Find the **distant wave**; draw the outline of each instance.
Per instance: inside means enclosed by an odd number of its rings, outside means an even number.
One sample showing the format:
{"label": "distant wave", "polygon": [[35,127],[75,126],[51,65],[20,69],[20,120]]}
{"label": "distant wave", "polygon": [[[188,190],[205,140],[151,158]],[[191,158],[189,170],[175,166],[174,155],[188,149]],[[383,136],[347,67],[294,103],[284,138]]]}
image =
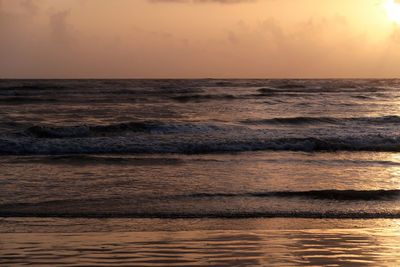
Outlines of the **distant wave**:
{"label": "distant wave", "polygon": [[400,219],[400,212],[361,212],[357,211],[353,212],[345,212],[335,211],[329,212],[307,211],[278,211],[246,212],[173,212],[81,212],[77,211],[73,212],[55,211],[51,212],[45,211],[0,211],[0,217],[30,217],[53,218],[158,218],[162,219],[197,218],[230,218],[234,219],[245,218],[310,218],[333,219]]}
{"label": "distant wave", "polygon": [[[185,139],[176,135],[165,137],[161,137],[141,136],[137,138],[120,136],[81,138],[77,138],[81,133],[79,129],[73,134],[74,138],[64,138],[71,133],[63,134],[62,132],[61,137],[56,138],[59,133],[44,131],[44,133],[40,131],[35,133],[38,137],[50,136],[50,138],[0,138],[0,154],[7,155],[20,155],[39,154],[46,155],[69,154],[118,153],[177,153],[192,154],[215,153],[225,153],[249,151],[274,150],[289,151],[303,151],[307,152],[320,151],[369,151],[396,152],[400,151],[400,138],[393,138],[378,136],[343,137],[329,138],[316,138],[312,137],[298,138],[252,139],[245,139],[221,138]],[[196,133],[198,129],[194,129],[192,133]]]}
{"label": "distant wave", "polygon": [[287,95],[296,96],[296,93],[312,94],[327,93],[338,93],[336,94],[346,93],[350,94],[355,93],[381,93],[385,91],[390,90],[390,88],[381,87],[359,86],[348,84],[337,86],[327,84],[321,87],[310,84],[308,86],[303,84],[295,84],[287,83],[289,84],[275,85],[259,88],[257,91],[260,96],[268,96],[277,94],[280,95]]}
{"label": "distant wave", "polygon": [[32,91],[43,90],[56,90],[71,89],[71,87],[66,84],[58,83],[60,82],[45,83],[30,81],[32,82],[22,81],[18,81],[14,83],[10,81],[8,85],[7,82],[3,84],[0,83],[0,89],[5,90],[20,90],[27,91],[34,90]]}
{"label": "distant wave", "polygon": [[231,126],[217,125],[210,123],[188,123],[190,122],[171,123],[155,121],[130,121],[126,122],[99,125],[81,124],[69,126],[43,125],[34,125],[22,131],[24,135],[39,138],[80,138],[93,137],[118,136],[124,132],[145,132],[149,133],[153,132],[160,133],[185,133],[189,132],[194,133],[202,133],[220,131],[226,131],[238,129],[244,127],[236,126],[237,127]]}
{"label": "distant wave", "polygon": [[35,137],[42,138],[57,138],[80,137],[88,137],[94,134],[119,133],[119,132],[128,131],[138,132],[141,131],[148,131],[155,127],[155,126],[160,125],[156,122],[126,122],[122,123],[118,123],[106,125],[88,125],[66,126],[55,126],[39,125],[33,126],[29,128],[24,132]]}
{"label": "distant wave", "polygon": [[172,99],[180,102],[199,102],[213,100],[232,100],[237,99],[237,97],[233,95],[227,94],[187,94],[189,95],[185,95],[173,96],[171,97]]}
{"label": "distant wave", "polygon": [[46,156],[30,156],[18,158],[18,160],[12,159],[7,160],[8,163],[14,163],[35,164],[39,163],[50,164],[66,164],[70,165],[73,164],[80,165],[91,164],[89,165],[98,164],[117,165],[121,164],[124,165],[129,164],[137,166],[145,166],[149,165],[153,166],[166,165],[176,165],[184,163],[183,159],[177,157],[173,158],[169,157],[132,157],[112,155],[104,156],[93,155],[79,154],[77,155],[74,154],[70,155]]}
{"label": "distant wave", "polygon": [[55,102],[59,101],[55,98],[37,97],[19,97],[15,96],[17,97],[4,97],[0,98],[0,105],[6,104],[7,105],[20,105],[27,104],[40,103],[40,104],[48,102]]}
{"label": "distant wave", "polygon": [[311,191],[284,191],[270,192],[248,193],[239,194],[221,193],[203,193],[188,195],[180,196],[182,197],[193,198],[205,198],[224,197],[228,198],[241,197],[267,197],[290,198],[294,197],[324,200],[354,201],[366,201],[389,200],[400,199],[400,190],[315,190]]}
{"label": "distant wave", "polygon": [[388,123],[392,124],[396,123],[400,123],[400,116],[384,116],[380,117],[359,117],[347,118],[325,117],[287,117],[267,119],[254,120],[250,120],[252,119],[241,121],[241,123],[248,124],[307,124],[316,124],[321,123],[334,124],[338,124],[352,122],[364,123],[379,124],[383,124]]}
{"label": "distant wave", "polygon": [[304,84],[294,83],[284,83],[286,84],[278,85],[277,88],[282,89],[294,89],[299,88],[303,89],[308,87]]}

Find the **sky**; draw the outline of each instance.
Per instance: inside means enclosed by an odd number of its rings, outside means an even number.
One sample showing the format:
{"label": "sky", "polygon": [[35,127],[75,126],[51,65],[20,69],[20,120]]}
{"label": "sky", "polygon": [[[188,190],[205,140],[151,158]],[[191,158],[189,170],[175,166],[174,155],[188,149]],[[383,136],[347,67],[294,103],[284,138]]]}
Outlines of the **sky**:
{"label": "sky", "polygon": [[0,0],[0,78],[393,78],[400,77],[400,3],[388,5],[391,0]]}

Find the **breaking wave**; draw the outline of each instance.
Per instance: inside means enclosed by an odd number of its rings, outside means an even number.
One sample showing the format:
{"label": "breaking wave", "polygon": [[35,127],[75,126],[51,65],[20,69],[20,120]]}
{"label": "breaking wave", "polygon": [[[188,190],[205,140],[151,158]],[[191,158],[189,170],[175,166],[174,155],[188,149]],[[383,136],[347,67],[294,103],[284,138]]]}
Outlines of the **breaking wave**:
{"label": "breaking wave", "polygon": [[114,136],[119,137],[122,133],[131,132],[136,133],[140,132],[147,133],[178,133],[203,133],[223,131],[228,131],[232,129],[239,129],[244,128],[239,126],[236,127],[232,126],[220,126],[210,123],[199,124],[182,122],[180,123],[164,123],[156,121],[133,121],[129,122],[100,125],[91,125],[87,124],[67,126],[43,125],[34,125],[24,129],[21,135],[26,137],[45,138],[51,139],[64,138],[84,138],[95,137]]}
{"label": "breaking wave", "polygon": [[391,124],[395,124],[400,123],[400,116],[384,116],[380,117],[353,117],[347,118],[325,117],[290,117],[276,118],[256,120],[247,120],[241,121],[241,123],[248,124],[292,124],[296,125],[301,124],[315,124],[322,123],[333,124],[356,123],[386,124],[385,123]]}
{"label": "breaking wave", "polygon": [[250,151],[272,150],[291,151],[303,151],[307,152],[322,151],[369,151],[396,152],[400,151],[400,138],[392,138],[377,136],[344,137],[330,138],[316,138],[312,137],[304,138],[247,139],[211,138],[206,136],[202,139],[179,138],[174,135],[168,137],[147,135],[148,136],[122,136],[79,138],[78,139],[76,133],[74,138],[55,138],[55,134],[46,132],[44,134],[40,132],[39,136],[48,135],[53,138],[0,138],[0,154],[7,155],[20,155],[39,154],[43,155],[72,154],[115,153],[176,153],[191,154],[214,153],[228,153]]}
{"label": "breaking wave", "polygon": [[353,201],[376,201],[400,199],[400,190],[314,190],[312,191],[286,191],[270,192],[248,193],[239,194],[221,193],[215,193],[211,194],[205,193],[201,193],[189,195],[182,196],[182,197],[193,198],[207,198],[224,197],[228,198],[239,197],[267,197],[290,198],[294,197],[299,198],[326,200]]}
{"label": "breaking wave", "polygon": [[227,94],[219,94],[215,95],[211,94],[192,94],[188,95],[183,95],[175,96],[171,97],[173,100],[181,102],[200,102],[214,100],[232,100],[237,99],[237,97],[233,95]]}
{"label": "breaking wave", "polygon": [[25,133],[32,136],[40,138],[60,138],[83,137],[89,137],[94,135],[98,135],[110,133],[114,133],[115,134],[126,131],[138,132],[149,131],[159,125],[157,122],[127,122],[123,123],[119,123],[106,125],[88,125],[66,126],[58,126],[36,125],[28,128]]}
{"label": "breaking wave", "polygon": [[3,105],[18,105],[29,104],[40,103],[40,104],[48,102],[55,102],[59,101],[55,98],[51,98],[33,97],[7,97],[3,98],[0,98],[0,104]]}
{"label": "breaking wave", "polygon": [[[112,197],[87,199],[63,199],[29,203],[5,203],[0,205],[0,217],[51,217],[106,218],[112,217],[120,218],[233,218],[281,217],[306,218],[400,218],[400,212],[395,209],[371,209],[368,202],[373,202],[379,206],[383,201],[388,202],[393,206],[400,200],[400,190],[318,190],[316,191],[287,191],[252,193],[198,193],[186,195],[145,196],[137,198]],[[328,201],[336,201],[342,205],[348,205],[343,202],[356,201],[360,205],[353,209],[347,210],[336,209],[306,210],[292,206],[288,209],[278,206],[268,208],[269,201],[275,201],[271,198],[281,198],[292,199],[292,203],[297,203],[296,198],[319,201],[315,204],[324,206],[324,203],[333,203]],[[264,202],[264,208],[254,209],[232,205],[233,206],[220,209],[209,208],[205,209],[200,207],[209,201],[213,203],[219,202],[226,203],[226,198],[236,198],[241,203],[245,203],[248,198],[256,198]],[[199,208],[191,208],[191,203],[199,203]],[[144,202],[150,208],[142,208]],[[168,206],[164,206],[158,207],[162,202]]]}
{"label": "breaking wave", "polygon": [[135,218],[152,218],[169,219],[192,218],[221,218],[225,219],[254,218],[310,218],[333,219],[400,219],[400,212],[361,212],[357,211],[353,212],[345,212],[335,211],[329,212],[307,211],[279,211],[247,212],[204,212],[200,213],[192,212],[78,212],[70,212],[56,211],[52,212],[40,211],[0,211],[0,217],[28,217],[51,218]]}

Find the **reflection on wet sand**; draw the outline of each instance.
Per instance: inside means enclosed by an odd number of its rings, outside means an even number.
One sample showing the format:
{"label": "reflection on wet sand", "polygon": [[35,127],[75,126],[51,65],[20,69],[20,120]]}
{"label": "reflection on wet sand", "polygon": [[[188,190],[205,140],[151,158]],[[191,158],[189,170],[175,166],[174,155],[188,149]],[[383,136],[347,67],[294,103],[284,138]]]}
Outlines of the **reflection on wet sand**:
{"label": "reflection on wet sand", "polygon": [[[291,236],[291,240],[296,242],[291,243],[292,248],[291,253],[298,258],[300,263],[309,266],[376,266],[375,263],[382,261],[381,257],[387,254],[384,250],[387,250],[386,244],[382,244],[383,240],[380,238],[376,238],[365,233],[358,233],[355,231],[350,231],[336,232],[326,231],[326,233],[307,232],[295,234]],[[396,253],[394,253],[393,266],[396,259]],[[399,253],[398,248],[395,252]],[[386,260],[391,259],[388,256]]]}
{"label": "reflection on wet sand", "polygon": [[76,266],[361,266],[400,266],[400,232],[396,225],[387,228],[339,229],[312,229],[298,230],[294,229],[286,230],[279,229],[273,230],[236,230],[232,231],[216,230],[129,232],[85,233],[2,233],[0,241],[0,266],[13,266],[27,264],[35,266],[53,266],[57,265]]}

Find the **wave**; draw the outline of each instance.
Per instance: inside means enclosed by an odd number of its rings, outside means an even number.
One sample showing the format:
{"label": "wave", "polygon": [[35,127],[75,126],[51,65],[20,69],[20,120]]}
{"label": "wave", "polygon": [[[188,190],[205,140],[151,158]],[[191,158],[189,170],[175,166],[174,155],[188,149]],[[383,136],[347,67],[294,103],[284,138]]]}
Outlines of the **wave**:
{"label": "wave", "polygon": [[40,104],[48,102],[55,102],[59,101],[55,98],[51,98],[35,97],[2,97],[4,98],[0,98],[0,104],[7,105],[18,105],[29,104],[40,103]]}
{"label": "wave", "polygon": [[[203,218],[211,217],[216,218],[246,218],[269,217],[318,218],[400,218],[400,211],[396,209],[381,209],[382,201],[394,201],[389,204],[394,207],[400,199],[400,190],[317,190],[313,191],[287,191],[244,193],[200,193],[187,195],[141,196],[130,198],[119,197],[84,199],[60,199],[28,203],[5,203],[0,205],[0,217],[55,217],[88,218]],[[322,208],[305,210],[295,206],[288,209],[281,205],[269,207],[268,205],[261,209],[249,209],[244,206],[222,206],[216,210],[208,201],[214,202],[219,201],[225,205],[230,202],[225,198],[239,198],[240,203],[244,203],[250,198],[287,198],[292,199],[292,203],[297,203],[297,198],[321,201],[314,204]],[[337,201],[342,207],[351,205],[350,201],[357,201],[358,206],[356,205],[351,209],[323,209],[325,201]],[[375,201],[373,206],[364,202]],[[191,207],[192,203],[199,203],[198,206]],[[267,205],[271,199],[265,199]],[[148,206],[143,207],[143,203]]]}
{"label": "wave", "polygon": [[284,84],[277,86],[277,88],[282,89],[299,89],[297,88],[303,89],[307,88],[307,86],[303,84],[295,83],[288,83]]}
{"label": "wave", "polygon": [[305,117],[299,116],[301,117],[287,117],[266,119],[254,120],[250,120],[252,119],[241,121],[241,123],[246,124],[295,124],[295,125],[302,124],[317,124],[321,123],[332,124],[342,124],[352,122],[359,123],[382,124],[388,123],[389,124],[395,124],[400,123],[400,116],[392,116],[370,117],[351,117],[347,118],[327,117]]}
{"label": "wave", "polygon": [[83,165],[87,164],[92,165],[97,164],[104,165],[102,164],[113,165],[124,165],[128,164],[136,166],[145,166],[176,165],[183,164],[184,160],[177,157],[176,158],[166,157],[131,157],[112,155],[113,156],[90,155],[81,154],[82,155],[71,155],[45,156],[34,156],[20,157],[16,160],[12,158],[5,161],[12,164],[14,163],[35,164],[40,163],[58,165],[56,164],[64,165],[62,164],[73,165]]}
{"label": "wave", "polygon": [[[0,154],[5,155],[49,155],[72,154],[89,154],[98,153],[102,154],[113,153],[171,153],[194,154],[219,153],[228,153],[250,151],[265,151],[269,150],[284,151],[302,151],[306,152],[325,151],[366,151],[389,152],[400,152],[400,137],[393,138],[378,136],[343,137],[331,138],[316,138],[312,137],[302,138],[246,139],[236,139],[222,136],[219,138],[208,138],[198,139],[184,138],[174,135],[166,137],[160,136],[155,137],[149,136],[132,137],[116,136],[106,137],[76,138],[80,132],[74,133],[74,138],[64,138],[71,133],[61,135],[62,138],[56,138],[59,134],[45,131],[43,135],[41,132],[37,133],[39,136],[49,136],[52,138],[0,138]],[[199,129],[193,129],[195,133]]]}
{"label": "wave", "polygon": [[32,136],[40,138],[66,138],[89,137],[94,135],[98,135],[110,133],[118,133],[126,131],[139,132],[150,131],[161,124],[157,122],[123,122],[125,123],[120,123],[105,125],[87,125],[65,126],[56,126],[38,125],[32,126],[25,130],[25,133]]}
{"label": "wave", "polygon": [[400,199],[400,190],[314,190],[310,191],[288,191],[266,192],[236,194],[226,193],[215,193],[211,194],[207,193],[201,193],[188,195],[178,196],[185,198],[211,198],[222,197],[226,198],[243,197],[253,197],[262,198],[266,197],[289,198],[304,198],[311,199],[328,200],[351,201],[364,201],[391,200]]}
{"label": "wave", "polygon": [[237,99],[237,97],[233,95],[227,94],[220,94],[216,95],[208,94],[192,94],[188,95],[182,95],[170,97],[174,100],[181,102],[200,102],[212,100],[232,100]]}
{"label": "wave", "polygon": [[298,96],[300,92],[307,95],[310,94],[318,94],[322,93],[335,94],[340,94],[345,93],[351,95],[355,93],[367,93],[372,94],[379,93],[379,95],[384,96],[383,92],[390,90],[390,88],[379,86],[374,87],[366,86],[359,86],[346,84],[337,86],[328,84],[321,83],[317,85],[309,84],[308,86],[301,84],[295,84],[271,85],[257,89],[259,96],[271,96],[277,94],[277,95]]}
{"label": "wave", "polygon": [[345,212],[335,211],[329,212],[307,211],[278,211],[246,212],[162,212],[81,212],[77,211],[73,212],[53,211],[54,212],[42,211],[0,211],[0,217],[28,217],[51,218],[125,218],[149,218],[166,219],[199,218],[197,219],[208,218],[236,219],[245,218],[309,218],[332,219],[400,219],[400,212],[356,212]]}
{"label": "wave", "polygon": [[69,89],[72,88],[67,85],[68,84],[64,84],[57,82],[50,83],[50,82],[46,83],[36,82],[15,82],[17,83],[10,82],[10,84],[3,84],[0,88],[3,90],[16,90],[29,91],[34,90],[32,91],[45,90],[58,90]]}
{"label": "wave", "polygon": [[124,132],[165,133],[200,133],[224,131],[243,129],[245,127],[229,125],[219,125],[211,123],[193,123],[187,122],[171,123],[155,121],[142,121],[131,121],[118,123],[99,125],[82,124],[67,126],[45,125],[35,125],[25,128],[21,134],[23,136],[42,138],[84,138],[93,137],[116,136],[120,136],[120,134]]}

